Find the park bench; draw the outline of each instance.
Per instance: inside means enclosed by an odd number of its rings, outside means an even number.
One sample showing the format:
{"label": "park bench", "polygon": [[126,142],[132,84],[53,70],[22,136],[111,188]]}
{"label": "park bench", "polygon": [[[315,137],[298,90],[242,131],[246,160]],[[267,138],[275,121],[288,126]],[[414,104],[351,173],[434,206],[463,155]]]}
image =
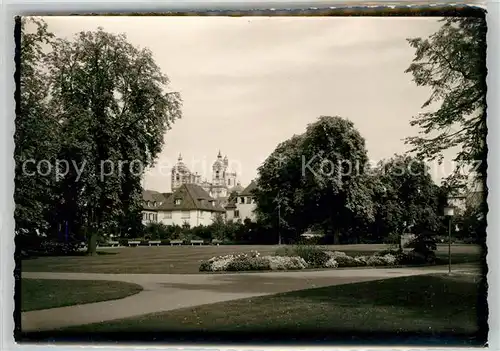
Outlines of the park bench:
{"label": "park bench", "polygon": [[149,246],[156,245],[156,246],[160,246],[161,242],[160,240],[152,240],[154,241],[150,241],[148,242]]}
{"label": "park bench", "polygon": [[118,241],[108,241],[108,243],[111,247],[115,247],[116,245],[116,247],[120,246]]}
{"label": "park bench", "polygon": [[131,246],[136,246],[136,247],[140,245],[140,241],[128,241],[128,245]]}
{"label": "park bench", "polygon": [[183,244],[183,240],[171,240],[170,242],[171,246],[176,245],[181,245]]}
{"label": "park bench", "polygon": [[204,243],[204,241],[202,240],[192,240],[190,241],[192,246],[196,244],[201,245],[205,244]]}
{"label": "park bench", "polygon": [[212,245],[216,245],[219,246],[222,242],[222,241],[217,239],[213,239],[212,241]]}

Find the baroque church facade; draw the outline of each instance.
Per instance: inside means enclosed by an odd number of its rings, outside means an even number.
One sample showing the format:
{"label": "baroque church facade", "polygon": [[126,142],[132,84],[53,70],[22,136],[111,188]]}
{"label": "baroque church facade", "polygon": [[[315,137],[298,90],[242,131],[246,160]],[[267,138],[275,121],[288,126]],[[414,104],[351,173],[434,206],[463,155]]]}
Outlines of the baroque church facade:
{"label": "baroque church facade", "polygon": [[172,192],[175,191],[184,184],[196,184],[206,191],[211,197],[221,200],[227,199],[233,191],[239,193],[244,190],[243,188],[237,180],[237,174],[228,170],[229,161],[227,156],[223,157],[220,151],[219,152],[216,159],[212,166],[212,177],[211,181],[206,180],[202,180],[200,175],[196,173],[192,173],[182,160],[182,156],[180,154],[177,162],[172,169],[171,174],[171,182]]}
{"label": "baroque church facade", "polygon": [[142,212],[144,224],[153,223],[162,223],[166,225],[177,225],[193,227],[200,225],[210,225],[218,215],[222,215],[225,220],[244,220],[248,218],[253,221],[256,219],[254,212],[256,206],[252,192],[256,185],[254,180],[244,189],[237,180],[237,173],[229,171],[229,161],[226,155],[224,158],[220,152],[212,166],[212,174],[211,181],[201,179],[200,174],[192,173],[183,161],[181,154],[171,171],[171,193],[162,193],[151,190],[143,189],[143,208]]}

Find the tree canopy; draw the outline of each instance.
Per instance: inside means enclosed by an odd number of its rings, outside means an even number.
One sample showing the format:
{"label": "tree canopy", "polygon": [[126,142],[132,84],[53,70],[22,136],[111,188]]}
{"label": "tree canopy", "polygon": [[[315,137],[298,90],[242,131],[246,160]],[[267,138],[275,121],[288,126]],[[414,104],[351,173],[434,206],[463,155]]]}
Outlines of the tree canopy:
{"label": "tree canopy", "polygon": [[[32,232],[48,228],[49,224],[47,219],[48,213],[46,204],[53,201],[54,173],[50,172],[47,177],[32,176],[37,172],[37,162],[43,160],[54,162],[58,152],[59,125],[56,118],[51,112],[48,105],[49,93],[48,75],[42,68],[42,61],[44,56],[43,47],[52,43],[54,35],[49,32],[46,24],[37,18],[33,17],[24,19],[18,23],[18,29],[23,33],[21,43],[15,55],[22,55],[22,61],[19,56],[17,60],[16,80],[20,88],[16,92],[16,107],[15,132],[14,136],[15,146],[14,158],[16,163],[15,176],[15,188],[14,197],[16,205],[15,211],[16,233]],[[29,32],[25,32],[27,25],[35,28]]]}
{"label": "tree canopy", "polygon": [[487,73],[486,60],[486,39],[487,27],[485,17],[451,17],[443,19],[443,26],[428,38],[416,38],[408,39],[409,44],[416,50],[413,61],[406,71],[413,75],[413,80],[417,85],[430,88],[431,94],[421,107],[429,110],[413,117],[411,124],[420,128],[420,135],[406,138],[406,142],[412,146],[417,155],[425,158],[442,160],[444,150],[455,147],[459,149],[456,159],[457,169],[449,181],[459,186],[459,171],[465,164],[475,168],[479,176],[485,178],[487,149],[486,138],[487,133],[486,118],[486,77]]}
{"label": "tree canopy", "polygon": [[280,144],[259,169],[258,187],[255,191],[258,217],[296,236],[311,226],[319,223],[338,241],[340,233],[358,220],[373,217],[373,206],[365,180],[364,168],[368,160],[364,140],[356,129],[351,121],[340,117],[322,116],[316,122],[309,125],[303,134],[294,136],[290,139]]}
{"label": "tree canopy", "polygon": [[443,189],[434,183],[428,170],[428,166],[422,161],[417,158],[406,155],[395,155],[393,158],[381,161],[373,173],[374,195],[376,199],[376,212],[373,230],[379,237],[387,238],[391,233],[399,236],[405,232],[420,235],[435,235],[441,227],[442,221],[442,212],[446,199],[446,195]]}
{"label": "tree canopy", "polygon": [[[69,164],[62,164],[56,179],[55,201],[51,205],[51,220],[55,226],[63,222],[70,222],[72,232],[86,232],[89,240],[89,252],[95,251],[95,239],[98,232],[104,230],[126,231],[141,226],[141,179],[144,169],[152,165],[164,142],[164,134],[175,120],[181,117],[181,99],[179,93],[169,90],[169,78],[160,70],[149,50],[135,47],[128,42],[126,36],[107,33],[100,27],[96,31],[80,32],[71,39],[51,38],[44,23],[39,20],[36,35],[28,32],[22,26],[22,41],[28,48],[22,47],[22,62],[31,67],[43,64],[44,69],[40,78],[29,70],[21,71],[21,91],[25,94],[35,91],[41,91],[39,96],[22,97],[20,106],[30,103],[33,109],[42,104],[50,114],[49,120],[43,119],[44,111],[29,112],[20,108],[16,121],[21,126],[31,118],[38,123],[44,123],[45,129],[58,134],[55,138],[47,139],[42,130],[34,131],[34,140],[46,140],[47,144],[56,147],[55,156],[58,160],[64,160]],[[24,188],[21,184],[15,192],[22,193]],[[42,43],[49,44],[45,50],[40,49]],[[24,140],[17,145],[31,145]],[[17,134],[22,137],[20,128]],[[43,179],[38,175],[37,180]]]}

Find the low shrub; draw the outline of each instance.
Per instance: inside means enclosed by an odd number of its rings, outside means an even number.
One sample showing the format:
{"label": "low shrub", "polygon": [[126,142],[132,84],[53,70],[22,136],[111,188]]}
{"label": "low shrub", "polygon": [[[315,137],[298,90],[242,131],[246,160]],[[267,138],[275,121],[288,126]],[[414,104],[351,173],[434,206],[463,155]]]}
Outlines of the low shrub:
{"label": "low shrub", "polygon": [[421,253],[414,251],[405,252],[401,253],[397,256],[397,264],[404,265],[415,265],[434,264],[436,259],[434,252],[430,254],[425,255]]}
{"label": "low shrub", "polygon": [[299,257],[269,256],[265,256],[269,261],[271,270],[298,270],[307,268],[307,262],[303,258]]}
{"label": "low shrub", "polygon": [[324,267],[325,268],[337,268],[339,267],[339,263],[337,262],[335,258],[330,258],[325,262]]}
{"label": "low shrub", "polygon": [[213,257],[206,261],[202,261],[200,265],[200,271],[248,271],[271,270],[295,270],[309,268],[328,268],[351,267],[374,266],[385,266],[423,264],[431,263],[422,255],[415,252],[397,252],[397,254],[391,253],[380,252],[371,256],[360,256],[352,257],[343,252],[337,251],[326,251],[316,248],[313,249],[301,247],[288,248],[284,247],[277,250],[274,256],[267,256],[261,257],[258,252],[242,253],[237,254]]}
{"label": "low shrub", "polygon": [[386,264],[385,262],[382,258],[382,256],[378,256],[375,255],[368,257],[367,262],[366,260],[367,265],[372,266],[383,266]]}
{"label": "low shrub", "polygon": [[279,247],[275,252],[275,256],[290,257],[294,256],[295,254],[295,253],[292,247],[286,246],[282,246],[284,247]]}
{"label": "low shrub", "polygon": [[371,256],[366,260],[366,264],[370,266],[391,266],[396,264],[397,260],[397,256],[395,256],[391,254],[387,254],[383,256],[375,255]]}
{"label": "low shrub", "polygon": [[47,255],[67,255],[75,253],[85,246],[80,242],[76,241],[64,242],[60,242],[47,240],[41,242],[40,247],[40,253]]}
{"label": "low shrub", "polygon": [[271,270],[270,261],[264,257],[240,257],[242,258],[237,258],[230,261],[227,266],[226,271],[250,271],[267,270]]}
{"label": "low shrub", "polygon": [[336,262],[338,267],[355,267],[367,265],[364,261],[356,260],[356,257],[348,256],[346,253],[337,251],[332,252],[330,251],[326,251],[326,254],[332,259]]}
{"label": "low shrub", "polygon": [[277,250],[276,254],[280,256],[288,256],[293,257],[297,256],[302,258],[309,266],[314,267],[323,267],[330,258],[330,256],[326,253],[324,249],[316,246],[304,245],[296,245],[291,248],[285,247]]}
{"label": "low shrub", "polygon": [[232,255],[226,255],[224,256],[219,256],[213,257],[210,259],[206,261],[202,261],[200,265],[200,271],[225,271],[232,260],[234,260],[234,256]]}

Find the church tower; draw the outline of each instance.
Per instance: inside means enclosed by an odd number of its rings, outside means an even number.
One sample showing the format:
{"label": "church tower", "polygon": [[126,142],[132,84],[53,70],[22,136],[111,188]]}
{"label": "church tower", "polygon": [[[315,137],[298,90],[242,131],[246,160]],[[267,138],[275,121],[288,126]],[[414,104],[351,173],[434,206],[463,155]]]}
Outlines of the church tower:
{"label": "church tower", "polygon": [[212,188],[211,190],[212,194],[215,198],[226,197],[227,195],[227,188],[225,178],[227,166],[223,159],[220,150],[217,157],[217,158],[212,167],[213,174],[212,177]]}
{"label": "church tower", "polygon": [[224,182],[227,188],[229,189],[235,186],[236,186],[236,173],[229,172],[228,169],[229,163],[227,155],[224,158],[223,162],[225,167]]}
{"label": "church tower", "polygon": [[178,161],[172,169],[171,174],[171,184],[172,192],[178,188],[183,184],[198,184],[200,181],[200,176],[197,174],[192,174],[188,168],[184,163],[181,154],[179,154]]}

